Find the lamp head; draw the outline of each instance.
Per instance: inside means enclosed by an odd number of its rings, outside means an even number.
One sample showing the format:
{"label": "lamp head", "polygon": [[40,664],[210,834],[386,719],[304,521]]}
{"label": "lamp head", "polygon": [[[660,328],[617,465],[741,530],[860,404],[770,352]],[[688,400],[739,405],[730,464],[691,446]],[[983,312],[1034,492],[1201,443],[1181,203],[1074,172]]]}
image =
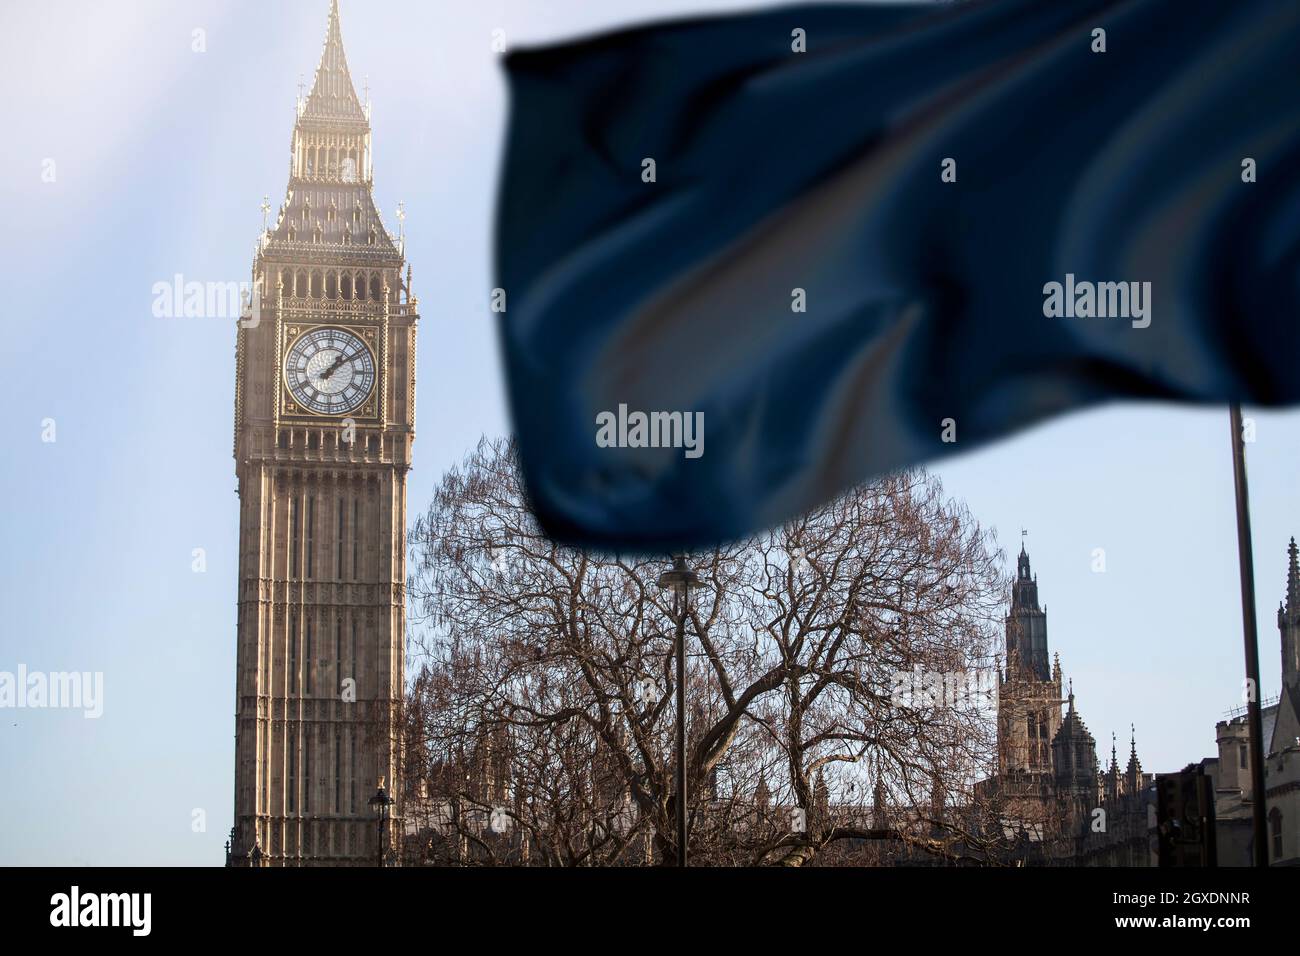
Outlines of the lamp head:
{"label": "lamp head", "polygon": [[670,589],[679,594],[685,593],[690,587],[694,587],[700,585],[700,579],[698,575],[687,567],[684,555],[678,554],[674,556],[672,569],[664,572],[658,577],[658,584],[661,588]]}

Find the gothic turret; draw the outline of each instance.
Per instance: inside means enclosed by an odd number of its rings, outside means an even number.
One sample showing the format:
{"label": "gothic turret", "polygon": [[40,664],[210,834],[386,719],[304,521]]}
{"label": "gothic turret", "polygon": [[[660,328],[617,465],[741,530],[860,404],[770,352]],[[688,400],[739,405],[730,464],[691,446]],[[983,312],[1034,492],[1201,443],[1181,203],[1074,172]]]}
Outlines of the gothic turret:
{"label": "gothic turret", "polygon": [[1097,773],[1095,741],[1075,707],[1075,698],[1071,688],[1068,698],[1068,710],[1052,741],[1054,775],[1058,789],[1065,788],[1086,792],[1096,785]]}
{"label": "gothic turret", "polygon": [[1132,727],[1131,752],[1125,774],[1125,793],[1130,794],[1136,793],[1141,789],[1142,781],[1142,768],[1136,753],[1135,727]]}
{"label": "gothic turret", "polygon": [[1104,786],[1107,799],[1111,801],[1117,800],[1120,792],[1120,769],[1117,761],[1116,742],[1116,736],[1112,732],[1112,755],[1109,767],[1105,774]]}
{"label": "gothic turret", "polygon": [[999,698],[999,763],[1003,772],[1028,772],[1050,777],[1052,770],[1051,742],[1061,723],[1062,686],[1059,664],[1053,669],[1048,655],[1045,611],[1038,606],[1037,583],[1030,566],[1029,556],[1022,545],[1011,595],[1011,606],[1006,617],[1006,667]]}
{"label": "gothic turret", "polygon": [[1295,538],[1291,537],[1288,551],[1288,572],[1285,603],[1278,608],[1278,624],[1281,636],[1282,676],[1283,688],[1300,687],[1300,559]]}
{"label": "gothic turret", "polygon": [[[1072,686],[1067,690],[1059,656],[1048,653],[1045,606],[1040,608],[1037,583],[1026,548],[1022,545],[1011,590],[1011,606],[1006,617],[1006,668],[998,702],[998,770],[995,776],[977,785],[977,794],[993,812],[992,833],[1007,832],[1007,819],[1038,827],[1044,835],[1044,858],[1098,859],[1097,853],[1122,842],[1125,849],[1146,858],[1147,809],[1142,787],[1153,778],[1143,774],[1133,733],[1127,774],[1120,767],[1114,733],[1109,767],[1102,771],[1093,737],[1078,711]],[[1106,834],[1122,834],[1122,841]]]}
{"label": "gothic turret", "polygon": [[1096,805],[1098,793],[1098,779],[1095,741],[1076,709],[1072,688],[1068,697],[1068,710],[1051,742],[1054,787],[1057,809],[1061,823],[1066,832],[1078,832],[1078,828]]}

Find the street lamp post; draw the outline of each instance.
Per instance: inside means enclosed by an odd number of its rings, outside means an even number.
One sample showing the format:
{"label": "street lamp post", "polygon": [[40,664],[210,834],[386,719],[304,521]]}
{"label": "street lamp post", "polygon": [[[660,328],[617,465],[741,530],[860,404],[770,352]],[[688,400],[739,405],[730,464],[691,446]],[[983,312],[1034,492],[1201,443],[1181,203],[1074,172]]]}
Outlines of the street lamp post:
{"label": "street lamp post", "polygon": [[389,813],[389,809],[395,800],[387,794],[384,784],[385,780],[382,776],[378,782],[378,787],[376,793],[367,803],[376,809],[378,821],[378,838],[377,861],[378,866],[382,868],[384,864],[384,834],[385,826]]}
{"label": "street lamp post", "polygon": [[685,718],[685,620],[689,610],[689,589],[699,584],[699,577],[685,565],[685,557],[679,554],[674,557],[673,568],[660,574],[658,586],[673,590],[674,615],[676,619],[676,702],[677,706],[676,751],[677,770],[676,781],[677,851],[677,865],[684,868],[687,864],[688,825],[687,820],[686,735]]}
{"label": "street lamp post", "polygon": [[1253,862],[1256,867],[1266,868],[1269,864],[1266,824],[1266,791],[1264,749],[1260,703],[1260,673],[1255,603],[1252,535],[1249,508],[1241,407],[1234,402],[1230,407],[1235,492],[1246,677],[1248,684],[1247,719],[1252,799]]}

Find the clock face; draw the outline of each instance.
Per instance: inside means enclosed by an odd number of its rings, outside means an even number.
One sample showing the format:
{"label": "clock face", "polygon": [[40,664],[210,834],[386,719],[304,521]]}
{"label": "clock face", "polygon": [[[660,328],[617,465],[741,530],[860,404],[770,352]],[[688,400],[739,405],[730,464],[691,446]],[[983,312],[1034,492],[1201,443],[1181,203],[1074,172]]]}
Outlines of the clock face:
{"label": "clock face", "polygon": [[340,328],[318,328],[305,333],[296,339],[289,351],[284,370],[289,390],[300,405],[317,413],[331,415],[346,414],[358,408],[371,395],[375,380],[375,365],[371,352],[358,336]]}

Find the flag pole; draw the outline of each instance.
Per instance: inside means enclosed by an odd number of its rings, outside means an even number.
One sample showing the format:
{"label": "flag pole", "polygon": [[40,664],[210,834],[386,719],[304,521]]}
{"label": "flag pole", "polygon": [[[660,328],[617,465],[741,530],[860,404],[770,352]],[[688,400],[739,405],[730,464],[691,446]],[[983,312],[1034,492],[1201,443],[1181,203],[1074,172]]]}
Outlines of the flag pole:
{"label": "flag pole", "polygon": [[1268,867],[1268,850],[1265,820],[1265,773],[1260,702],[1260,674],[1257,635],[1252,540],[1249,510],[1242,417],[1240,405],[1234,402],[1230,408],[1242,607],[1243,630],[1247,687],[1247,717],[1250,746],[1254,867]]}

